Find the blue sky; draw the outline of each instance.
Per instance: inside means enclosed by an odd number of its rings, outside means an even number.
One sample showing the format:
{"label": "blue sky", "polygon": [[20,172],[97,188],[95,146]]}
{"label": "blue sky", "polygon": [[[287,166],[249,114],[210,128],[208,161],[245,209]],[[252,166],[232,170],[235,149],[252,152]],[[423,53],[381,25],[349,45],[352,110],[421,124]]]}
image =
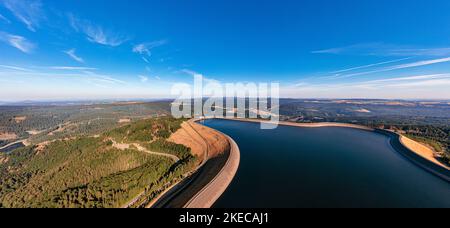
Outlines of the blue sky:
{"label": "blue sky", "polygon": [[192,83],[192,76],[188,72],[197,72],[207,78],[223,82],[280,82],[282,97],[315,98],[359,98],[450,99],[450,12],[450,1],[418,1],[364,0],[357,1],[343,0],[279,1],[259,0],[238,1],[176,0],[153,1],[91,0],[0,0],[0,100],[139,98],[155,98],[170,97],[170,87],[177,82]]}

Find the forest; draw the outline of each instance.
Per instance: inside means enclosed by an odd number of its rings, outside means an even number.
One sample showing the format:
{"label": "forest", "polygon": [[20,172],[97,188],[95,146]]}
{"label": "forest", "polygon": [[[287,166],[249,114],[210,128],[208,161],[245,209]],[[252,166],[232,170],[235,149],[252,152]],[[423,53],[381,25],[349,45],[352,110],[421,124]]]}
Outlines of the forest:
{"label": "forest", "polygon": [[[27,140],[28,145],[6,154],[0,152],[0,207],[144,207],[169,186],[182,178],[195,167],[197,159],[191,155],[190,148],[170,142],[166,139],[180,128],[183,119],[178,120],[170,117],[170,100],[165,102],[58,105],[34,105],[0,106],[0,134],[18,136],[13,139],[0,139],[0,146],[21,140]],[[394,130],[415,140],[431,146],[440,155],[443,162],[450,164],[450,106],[448,102],[433,102],[377,100],[318,100],[280,99],[280,120],[306,123],[315,122],[338,122],[358,124],[378,128]],[[114,147],[114,142],[126,144],[138,144],[150,151],[165,153],[177,156],[181,160],[176,163],[165,157],[151,155],[143,152],[134,147],[123,150]]]}
{"label": "forest", "polygon": [[[164,102],[152,102],[150,103],[123,103],[103,104],[81,105],[66,105],[62,106],[58,105],[34,106],[0,106],[0,134],[3,132],[13,133],[17,135],[19,139],[28,139],[35,144],[44,141],[58,139],[74,135],[87,135],[100,134],[113,129],[121,125],[120,120],[123,119],[133,121],[160,116],[165,116],[170,114],[170,107],[168,103]],[[8,143],[0,141],[0,145]]]}
{"label": "forest", "polygon": [[[338,118],[325,118],[325,121],[350,123],[368,126],[374,128],[388,129],[404,135],[412,139],[432,147],[442,161],[450,166],[450,124],[441,123],[433,118],[428,122],[436,122],[433,124],[425,124],[421,122],[427,122],[426,118],[421,118],[417,120],[413,117],[408,118],[394,117],[369,117],[349,118],[342,117]],[[440,121],[445,122],[444,120],[440,119]]]}
{"label": "forest", "polygon": [[388,129],[396,131],[415,140],[430,146],[436,151],[442,161],[450,165],[450,102],[446,101],[383,100],[353,99],[346,100],[328,99],[280,99],[280,114],[282,120],[289,121],[306,123],[317,122],[336,122],[357,124],[377,128]]}
{"label": "forest", "polygon": [[[160,117],[142,120],[114,129],[99,136],[86,136],[82,135],[68,139],[62,139],[47,143],[20,148],[9,154],[0,156],[0,207],[67,207],[71,208],[88,207],[122,207],[139,195],[139,199],[129,207],[142,207],[166,188],[170,184],[180,179],[195,166],[196,158],[191,155],[190,149],[184,146],[167,142],[166,139],[179,128],[183,120],[178,120],[168,117]],[[179,155],[182,159],[176,163],[165,157],[151,155],[132,148],[120,150],[111,145],[110,136],[121,141],[145,143],[155,151]]]}

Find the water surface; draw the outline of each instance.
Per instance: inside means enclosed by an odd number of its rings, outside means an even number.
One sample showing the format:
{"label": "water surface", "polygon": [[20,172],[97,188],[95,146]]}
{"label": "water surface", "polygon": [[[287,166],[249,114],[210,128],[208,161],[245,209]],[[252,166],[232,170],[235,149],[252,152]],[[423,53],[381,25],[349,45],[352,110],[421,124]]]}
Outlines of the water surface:
{"label": "water surface", "polygon": [[220,131],[232,137],[238,143],[241,153],[241,164],[235,179],[225,193],[218,201],[215,206],[220,208],[265,207],[401,207],[450,207],[450,184],[413,164],[392,148],[387,137],[376,133],[356,129],[332,127],[318,128],[302,128],[286,126],[281,126],[275,130],[261,130],[258,123],[251,123],[216,119],[214,120],[205,120],[203,124]]}
{"label": "water surface", "polygon": [[15,143],[7,147],[0,149],[0,152],[5,153],[9,153],[15,150],[16,149],[21,148],[26,146],[21,142],[17,142],[19,143]]}

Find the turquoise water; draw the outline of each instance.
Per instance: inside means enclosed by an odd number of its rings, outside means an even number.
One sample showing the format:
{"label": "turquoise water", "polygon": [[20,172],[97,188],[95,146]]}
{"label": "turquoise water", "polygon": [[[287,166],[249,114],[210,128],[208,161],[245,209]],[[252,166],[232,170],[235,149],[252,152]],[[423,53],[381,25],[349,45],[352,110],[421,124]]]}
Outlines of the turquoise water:
{"label": "turquoise water", "polygon": [[220,208],[239,208],[254,207],[258,208],[273,207],[388,207],[450,207],[450,184],[411,163],[391,147],[388,138],[382,135],[362,130],[332,127],[320,128],[304,128],[281,126],[275,130],[261,130],[259,124],[225,120],[205,120],[203,124],[220,131],[232,137],[238,143],[241,153],[241,162],[237,175],[228,189],[214,206]]}

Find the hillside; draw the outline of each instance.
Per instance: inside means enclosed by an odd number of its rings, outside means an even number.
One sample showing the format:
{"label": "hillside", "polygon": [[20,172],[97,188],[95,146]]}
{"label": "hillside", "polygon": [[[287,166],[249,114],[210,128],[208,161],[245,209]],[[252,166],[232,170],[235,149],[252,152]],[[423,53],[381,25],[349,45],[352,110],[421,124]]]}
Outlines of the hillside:
{"label": "hillside", "polygon": [[58,105],[14,106],[0,106],[0,147],[19,139],[26,139],[33,143],[39,143],[45,141],[63,138],[75,135],[91,135],[100,134],[132,121],[139,120],[168,115],[170,110],[169,102],[153,102],[151,103],[123,103],[101,104],[79,105],[66,105],[62,106]]}
{"label": "hillside", "polygon": [[[108,131],[104,134],[92,136],[78,136],[45,142],[18,149],[9,154],[0,155],[0,207],[121,207],[125,206],[134,207],[143,206],[169,185],[195,166],[196,158],[190,154],[190,148],[170,142],[166,140],[173,133],[179,129],[183,120],[177,120],[167,117],[137,121],[127,125]],[[174,155],[180,159],[177,163],[168,156],[159,156],[157,153]],[[140,147],[148,148],[144,152]],[[121,147],[117,145],[127,145],[127,147]]]}

